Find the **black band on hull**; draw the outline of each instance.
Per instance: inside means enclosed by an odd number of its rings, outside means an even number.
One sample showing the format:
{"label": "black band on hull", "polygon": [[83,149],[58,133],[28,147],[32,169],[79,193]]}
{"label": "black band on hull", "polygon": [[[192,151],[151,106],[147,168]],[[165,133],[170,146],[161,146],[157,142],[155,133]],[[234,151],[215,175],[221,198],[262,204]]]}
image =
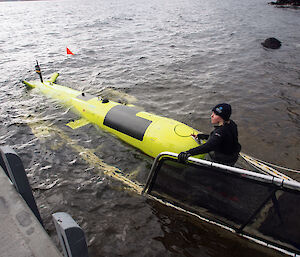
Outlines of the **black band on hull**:
{"label": "black band on hull", "polygon": [[106,115],[103,124],[109,127],[141,141],[142,141],[146,130],[151,123],[152,121],[136,116],[136,115],[139,111],[134,108],[126,106],[121,105],[117,105],[110,109],[110,110]]}

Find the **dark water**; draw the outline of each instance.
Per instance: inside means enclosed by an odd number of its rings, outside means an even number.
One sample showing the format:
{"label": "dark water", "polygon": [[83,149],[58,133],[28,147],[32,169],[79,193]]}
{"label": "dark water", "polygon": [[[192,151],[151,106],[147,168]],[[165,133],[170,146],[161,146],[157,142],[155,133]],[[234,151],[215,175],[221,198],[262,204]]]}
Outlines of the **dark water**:
{"label": "dark water", "polygon": [[[206,132],[210,132],[209,117],[211,108],[218,102],[230,102],[233,108],[233,118],[239,125],[240,140],[244,152],[261,159],[295,169],[300,168],[300,101],[300,14],[299,10],[273,8],[264,0],[240,1],[197,0],[169,1],[143,1],[94,0],[88,1],[0,2],[0,66],[1,70],[0,113],[0,145],[9,145],[18,152],[23,160],[43,218],[50,235],[57,241],[50,214],[59,211],[68,212],[85,229],[91,256],[273,256],[277,253],[236,237],[222,230],[190,218],[181,213],[153,202],[128,189],[128,185],[102,174],[116,169],[127,176],[128,180],[144,183],[153,160],[108,134],[90,125],[73,131],[64,125],[76,116],[52,100],[48,100],[33,90],[29,91],[20,83],[20,79],[36,79],[33,69],[37,58],[46,77],[56,71],[60,72],[59,83],[77,89],[134,103],[148,111],[178,120]],[[266,50],[259,44],[268,37],[276,37],[283,42],[280,50]],[[66,45],[74,52],[74,56],[66,56]]]}

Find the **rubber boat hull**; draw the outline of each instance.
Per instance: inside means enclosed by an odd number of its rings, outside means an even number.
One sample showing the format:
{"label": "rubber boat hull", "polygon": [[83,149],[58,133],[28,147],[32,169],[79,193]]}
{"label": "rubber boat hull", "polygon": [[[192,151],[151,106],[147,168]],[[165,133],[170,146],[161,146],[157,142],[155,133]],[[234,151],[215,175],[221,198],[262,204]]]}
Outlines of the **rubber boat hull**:
{"label": "rubber boat hull", "polygon": [[[132,105],[126,105],[112,101],[106,101],[99,97],[63,86],[54,83],[59,74],[55,72],[49,80],[43,83],[39,81],[23,81],[23,83],[32,88],[35,88],[47,96],[57,100],[64,105],[71,108],[74,112],[81,116],[80,120],[66,124],[73,128],[76,128],[89,123],[94,124],[118,137],[129,144],[139,149],[148,155],[154,158],[160,153],[166,151],[177,153],[188,150],[199,145],[190,134],[198,134],[198,131],[185,124],[172,119],[159,116],[145,111],[141,111],[136,107]],[[194,157],[203,159],[205,155],[199,155]]]}

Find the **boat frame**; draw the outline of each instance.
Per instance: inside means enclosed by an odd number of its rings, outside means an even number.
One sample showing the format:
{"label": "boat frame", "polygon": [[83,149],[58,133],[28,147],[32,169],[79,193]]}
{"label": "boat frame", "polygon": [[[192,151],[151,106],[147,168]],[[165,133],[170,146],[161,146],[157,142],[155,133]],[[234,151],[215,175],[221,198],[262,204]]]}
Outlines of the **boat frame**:
{"label": "boat frame", "polygon": [[221,172],[232,174],[239,177],[251,180],[255,182],[274,186],[274,188],[266,198],[253,213],[249,216],[248,220],[237,229],[231,227],[230,225],[205,217],[198,213],[191,210],[187,210],[181,205],[167,199],[151,195],[151,190],[155,183],[155,179],[160,169],[161,165],[164,160],[173,160],[174,162],[178,162],[178,154],[170,152],[161,152],[155,159],[153,163],[145,185],[141,193],[161,203],[198,218],[209,223],[216,225],[264,246],[271,248],[291,256],[300,257],[300,251],[295,251],[279,244],[273,243],[256,236],[251,235],[243,230],[260,211],[278,190],[293,192],[300,195],[300,183],[294,180],[288,180],[254,172],[209,161],[190,157],[187,159],[187,163],[199,166],[216,168]]}

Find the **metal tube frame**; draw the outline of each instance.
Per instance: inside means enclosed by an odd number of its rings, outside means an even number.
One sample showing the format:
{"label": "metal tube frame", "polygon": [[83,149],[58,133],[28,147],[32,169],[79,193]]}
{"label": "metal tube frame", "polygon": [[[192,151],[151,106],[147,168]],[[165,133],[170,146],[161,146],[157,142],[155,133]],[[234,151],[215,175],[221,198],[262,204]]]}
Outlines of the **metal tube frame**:
{"label": "metal tube frame", "polygon": [[[210,219],[202,217],[195,213],[185,210],[180,207],[174,206],[174,207],[198,217],[201,219],[236,233],[243,237],[247,238],[260,244],[276,250],[289,255],[296,257],[300,257],[299,253],[292,252],[291,250],[275,243],[271,243],[244,232],[243,230],[247,225],[256,215],[271,198],[275,196],[276,191],[282,189],[296,191],[300,192],[300,183],[294,180],[287,180],[258,173],[251,171],[216,163],[210,161],[189,157],[186,162],[201,166],[212,167],[216,168],[221,172],[226,172],[241,177],[256,181],[261,183],[265,183],[274,185],[274,187],[268,195],[260,206],[250,215],[246,222],[239,227],[235,229],[219,223]],[[163,159],[166,158],[173,158],[175,162],[178,158],[178,154],[170,152],[161,152],[155,159],[153,163],[144,188],[141,194],[148,194],[151,190]],[[154,199],[159,200],[158,198],[154,197]],[[166,203],[165,201],[162,202]]]}
{"label": "metal tube frame", "polygon": [[[245,178],[269,184],[272,184],[280,188],[295,190],[300,192],[300,183],[294,180],[288,180],[282,179],[268,175],[262,174],[247,170],[242,169],[213,162],[192,157],[187,158],[187,162],[200,166],[204,166],[217,168],[221,172],[227,172]],[[152,181],[155,176],[156,172],[158,172],[157,168],[161,160],[166,157],[171,157],[177,160],[178,154],[170,152],[161,152],[155,159],[153,163],[149,174],[144,188],[142,193],[148,193],[149,189],[151,186]]]}

